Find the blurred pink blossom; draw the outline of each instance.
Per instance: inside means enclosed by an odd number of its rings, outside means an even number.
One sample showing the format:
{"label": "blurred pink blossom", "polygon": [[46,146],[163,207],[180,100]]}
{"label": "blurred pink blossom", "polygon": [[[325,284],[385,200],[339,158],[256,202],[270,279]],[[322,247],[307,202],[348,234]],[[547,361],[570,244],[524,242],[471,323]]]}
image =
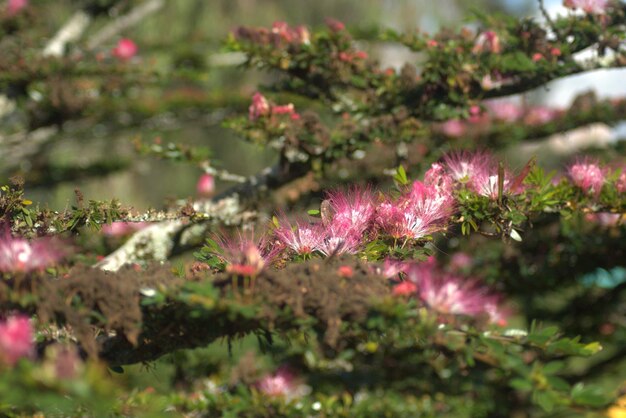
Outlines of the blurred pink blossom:
{"label": "blurred pink blossom", "polygon": [[609,5],[609,0],[564,0],[563,4],[566,8],[573,9],[582,9],[585,13],[592,14],[602,14],[606,13],[607,6]]}
{"label": "blurred pink blossom", "polygon": [[198,195],[205,197],[210,197],[214,195],[215,189],[215,179],[213,175],[208,173],[203,173],[199,178],[197,183],[196,188]]}
{"label": "blurred pink blossom", "polygon": [[136,222],[114,221],[113,223],[102,225],[102,233],[106,236],[113,237],[117,237],[124,236],[149,226],[149,222]]}
{"label": "blurred pink blossom", "polygon": [[451,119],[441,124],[440,127],[441,132],[446,136],[456,138],[463,136],[467,131],[467,127],[465,122],[461,120],[457,119]]}
{"label": "blurred pink blossom", "polygon": [[279,396],[288,397],[297,391],[297,386],[295,380],[295,375],[286,367],[281,367],[273,374],[268,374],[263,377],[255,384],[259,391],[269,396]]}
{"label": "blurred pink blossom", "polygon": [[558,116],[559,112],[558,110],[543,106],[538,106],[536,107],[532,107],[526,114],[524,118],[525,123],[532,125],[540,125],[545,124],[552,121]]}
{"label": "blurred pink blossom", "polygon": [[506,321],[507,311],[500,306],[500,296],[493,293],[476,279],[459,277],[453,274],[442,272],[432,263],[407,263],[405,269],[407,279],[416,285],[418,297],[431,308],[443,314],[467,315],[471,316],[486,315],[492,323],[504,324]]}
{"label": "blurred pink blossom", "polygon": [[342,22],[333,18],[328,17],[330,18],[326,18],[326,24],[331,31],[335,32],[339,32],[344,30],[346,25]]}
{"label": "blurred pink blossom", "polygon": [[475,44],[472,50],[473,53],[489,52],[497,54],[501,52],[502,50],[499,37],[494,31],[485,31],[479,35],[476,39]]}
{"label": "blurred pink blossom", "polygon": [[524,112],[522,108],[514,103],[505,101],[488,101],[486,105],[490,113],[494,119],[510,123],[518,121],[522,116]]}
{"label": "blurred pink blossom", "polygon": [[6,7],[7,9],[7,14],[10,16],[14,16],[29,5],[29,0],[8,0]]}
{"label": "blurred pink blossom", "polygon": [[121,38],[116,46],[112,51],[112,55],[119,59],[123,61],[129,60],[135,56],[138,52],[138,48],[134,41],[130,39],[126,38]]}
{"label": "blurred pink blossom", "polygon": [[601,168],[599,162],[595,160],[587,158],[582,158],[571,165],[568,169],[568,174],[573,184],[577,186],[587,193],[598,196],[606,179],[607,172],[606,169]]}
{"label": "blurred pink blossom", "polygon": [[10,365],[15,364],[20,358],[33,356],[34,352],[33,329],[28,317],[20,315],[8,317],[5,321],[0,321],[0,362]]}
{"label": "blurred pink blossom", "polygon": [[252,102],[249,108],[249,120],[253,121],[257,119],[261,116],[269,114],[270,110],[269,104],[266,98],[260,93],[256,92],[252,98]]}
{"label": "blurred pink blossom", "polygon": [[63,258],[63,252],[58,243],[46,238],[39,238],[29,241],[23,238],[19,238],[13,237],[9,231],[5,231],[0,234],[0,271],[5,272],[29,272],[38,270],[42,270],[53,265]]}

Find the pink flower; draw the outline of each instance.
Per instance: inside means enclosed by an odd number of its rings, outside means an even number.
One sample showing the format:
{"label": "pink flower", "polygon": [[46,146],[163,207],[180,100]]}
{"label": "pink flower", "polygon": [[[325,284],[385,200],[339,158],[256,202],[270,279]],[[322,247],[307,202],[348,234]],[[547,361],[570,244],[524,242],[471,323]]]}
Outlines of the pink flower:
{"label": "pink flower", "polygon": [[15,238],[11,236],[10,232],[6,231],[0,237],[0,272],[29,272],[38,270],[42,270],[53,265],[63,257],[63,253],[55,242],[51,239],[41,238],[30,241],[22,238]]}
{"label": "pink flower", "polygon": [[585,218],[587,221],[595,223],[603,227],[612,227],[618,225],[622,217],[622,214],[614,213],[601,212],[599,213],[593,213],[585,215]]}
{"label": "pink flower", "polygon": [[585,13],[592,14],[602,14],[606,13],[607,8],[609,4],[609,0],[564,0],[563,3],[564,6],[571,9],[576,9],[581,8]]}
{"label": "pink flower", "polygon": [[345,265],[343,265],[338,268],[337,272],[340,277],[347,278],[352,278],[354,275],[354,270],[351,266]]}
{"label": "pink flower", "polygon": [[112,51],[113,56],[123,61],[129,60],[135,56],[138,52],[138,48],[134,41],[127,38],[123,38],[119,40],[117,45]]}
{"label": "pink flower", "polygon": [[620,175],[617,180],[615,185],[618,192],[622,193],[626,192],[626,167],[622,167]]}
{"label": "pink flower", "polygon": [[270,106],[266,98],[260,93],[256,92],[252,98],[252,102],[249,108],[249,120],[253,121],[257,120],[260,116],[268,115],[270,111]]}
{"label": "pink flower", "polygon": [[559,113],[557,110],[553,109],[543,106],[538,106],[530,109],[527,113],[524,118],[524,122],[530,125],[540,125],[548,123],[555,119]]}
{"label": "pink flower", "polygon": [[473,53],[489,52],[497,54],[501,52],[501,47],[499,38],[497,34],[493,31],[485,31],[478,36],[475,42],[475,44],[472,50]]}
{"label": "pink flower", "polygon": [[587,193],[598,196],[606,179],[606,170],[600,167],[598,162],[589,158],[585,158],[577,161],[568,168],[568,175],[573,183]]}
{"label": "pink flower", "polygon": [[213,175],[207,173],[203,173],[199,178],[196,186],[197,193],[201,196],[210,197],[214,194],[215,190],[215,180]]}
{"label": "pink flower", "polygon": [[538,53],[534,53],[531,58],[533,62],[538,62],[545,58],[544,57],[542,54],[537,52]]}
{"label": "pink flower", "polygon": [[451,270],[455,271],[464,270],[472,266],[473,262],[472,258],[469,254],[462,252],[458,252],[453,254],[450,260],[449,266]]}
{"label": "pink flower", "polygon": [[34,353],[33,334],[33,329],[28,317],[19,315],[10,317],[4,321],[0,321],[0,361],[6,364],[11,365],[15,364],[20,358],[33,356]]}
{"label": "pink flower", "polygon": [[346,234],[354,234],[358,236],[362,235],[369,227],[375,213],[374,197],[370,189],[366,188],[353,187],[353,188],[343,191],[338,190],[327,193],[327,198],[331,228],[341,231],[346,231]]}
{"label": "pink flower", "polygon": [[416,285],[413,283],[409,281],[404,281],[400,283],[395,285],[392,292],[394,296],[401,296],[412,295],[416,293],[418,289]]}
{"label": "pink flower", "polygon": [[325,232],[321,224],[311,224],[300,221],[296,221],[296,225],[294,229],[284,216],[281,222],[281,226],[274,231],[276,238],[284,245],[300,255],[309,255],[315,251],[318,251],[324,244]]}
{"label": "pink flower", "polygon": [[518,121],[522,117],[523,113],[523,109],[515,104],[511,102],[501,101],[489,101],[491,102],[486,102],[486,106],[494,119],[510,123]]}
{"label": "pink flower", "polygon": [[113,237],[117,237],[124,236],[149,226],[149,223],[145,222],[133,222],[115,221],[110,224],[106,224],[102,226],[102,231],[104,235]]}
{"label": "pink flower", "polygon": [[259,391],[269,396],[280,396],[287,397],[294,394],[296,391],[297,387],[294,374],[286,367],[281,367],[273,374],[268,374],[261,378],[256,384]]}
{"label": "pink flower", "polygon": [[470,316],[487,315],[491,322],[501,322],[507,314],[499,306],[500,298],[492,293],[475,279],[468,279],[442,272],[432,263],[417,264],[413,263],[407,265],[405,269],[407,279],[416,285],[419,298],[431,308],[444,314],[466,315]]}
{"label": "pink flower", "polygon": [[276,115],[289,114],[293,114],[295,111],[294,105],[290,103],[286,105],[278,105],[272,106],[271,111],[272,114]]}
{"label": "pink flower", "polygon": [[455,138],[461,137],[466,133],[467,129],[466,123],[458,119],[451,119],[440,125],[440,129],[443,134],[448,137]]}
{"label": "pink flower", "polygon": [[326,24],[331,31],[335,32],[339,32],[344,30],[346,25],[342,22],[333,18],[326,18]]}
{"label": "pink flower", "polygon": [[474,187],[474,180],[489,174],[495,164],[492,156],[485,152],[480,152],[456,151],[444,155],[443,160],[448,174],[456,181],[464,183],[468,183],[469,187]]}
{"label": "pink flower", "polygon": [[256,276],[267,266],[268,266],[280,250],[280,246],[270,245],[268,244],[265,237],[261,237],[258,241],[254,239],[254,232],[244,233],[240,232],[237,238],[228,238],[224,236],[217,236],[216,240],[222,248],[223,252],[220,254],[214,254],[226,262],[226,271],[233,274],[244,276]]}
{"label": "pink flower", "polygon": [[7,12],[8,16],[13,16],[15,15],[28,6],[29,2],[29,0],[9,0],[7,3]]}

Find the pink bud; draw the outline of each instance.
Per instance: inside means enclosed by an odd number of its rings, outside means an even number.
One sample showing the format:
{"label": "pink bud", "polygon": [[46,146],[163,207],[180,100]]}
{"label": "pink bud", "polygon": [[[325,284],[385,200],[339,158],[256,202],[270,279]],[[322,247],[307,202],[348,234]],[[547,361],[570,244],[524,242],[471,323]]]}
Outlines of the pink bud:
{"label": "pink bud", "polygon": [[10,365],[15,364],[20,358],[32,356],[34,352],[33,337],[33,329],[28,317],[20,315],[10,317],[5,321],[0,322],[0,361]]}
{"label": "pink bud", "polygon": [[337,272],[340,277],[347,278],[352,278],[354,274],[354,272],[353,268],[347,265],[343,265],[338,268]]}
{"label": "pink bud", "polygon": [[398,296],[402,296],[414,294],[417,290],[417,286],[413,283],[409,281],[404,281],[394,286],[393,291],[393,295]]}
{"label": "pink bud", "polygon": [[532,55],[532,61],[537,62],[543,59],[544,58],[542,54],[540,53],[536,53]]}
{"label": "pink bud", "polygon": [[272,114],[277,115],[286,114],[290,114],[294,113],[295,109],[294,105],[290,103],[286,105],[277,105],[272,107]]}
{"label": "pink bud", "polygon": [[215,190],[215,180],[213,175],[206,173],[201,175],[197,183],[196,189],[199,196],[210,197],[214,194]]}
{"label": "pink bud", "polygon": [[125,61],[130,59],[134,57],[138,52],[138,48],[134,41],[127,38],[123,38],[119,40],[117,45],[112,51],[113,56],[114,56],[120,60]]}

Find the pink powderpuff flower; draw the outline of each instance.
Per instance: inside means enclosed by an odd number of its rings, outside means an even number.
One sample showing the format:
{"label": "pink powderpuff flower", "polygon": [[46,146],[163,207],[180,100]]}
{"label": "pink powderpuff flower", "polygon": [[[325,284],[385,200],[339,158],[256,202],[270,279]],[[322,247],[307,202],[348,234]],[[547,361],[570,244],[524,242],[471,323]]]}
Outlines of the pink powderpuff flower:
{"label": "pink powderpuff flower", "polygon": [[467,183],[470,188],[475,188],[474,182],[477,178],[481,178],[489,174],[492,169],[496,164],[491,154],[480,151],[476,152],[460,151],[456,151],[444,155],[443,159],[447,173],[451,176],[453,180],[463,183]]}
{"label": "pink powderpuff flower", "polygon": [[33,328],[28,317],[20,315],[8,317],[5,321],[0,321],[0,363],[4,363],[11,366],[15,364],[20,358],[33,356],[34,352],[33,333]]}
{"label": "pink powderpuff flower", "polygon": [[502,50],[499,38],[497,34],[493,31],[485,31],[478,36],[473,47],[472,52],[475,54],[483,52],[488,52],[496,54],[500,53]]}
{"label": "pink powderpuff flower", "polygon": [[29,5],[29,0],[9,0],[6,5],[7,13],[8,16],[14,16]]}
{"label": "pink powderpuff flower", "polygon": [[317,248],[318,252],[327,257],[344,254],[355,254],[362,240],[362,236],[357,236],[353,231],[339,230],[330,225],[326,228],[326,233],[322,241]]}
{"label": "pink powderpuff flower", "polygon": [[238,238],[232,238],[224,236],[216,236],[216,240],[220,245],[223,251],[221,254],[214,254],[227,263],[226,271],[233,274],[245,276],[256,276],[264,270],[273,260],[280,250],[280,246],[276,246],[268,245],[266,237],[262,237],[256,241],[254,238],[254,232],[244,233],[239,232]]}
{"label": "pink powderpuff flower", "polygon": [[270,106],[266,98],[260,93],[256,92],[253,96],[251,105],[249,107],[249,121],[255,121],[260,117],[269,114],[270,110]]}
{"label": "pink powderpuff flower", "polygon": [[125,61],[129,60],[135,56],[138,52],[138,48],[134,41],[130,39],[126,38],[121,38],[116,46],[112,51],[112,55],[120,60]]}
{"label": "pink powderpuff flower", "polygon": [[486,314],[492,322],[499,322],[503,320],[506,314],[499,306],[499,297],[489,292],[488,288],[482,285],[475,279],[464,278],[439,271],[433,264],[410,264],[406,269],[407,279],[416,285],[419,298],[431,308],[443,314],[476,316]]}
{"label": "pink powderpuff flower", "polygon": [[563,5],[567,8],[572,9],[576,9],[581,8],[585,13],[592,14],[605,14],[610,1],[606,0],[564,0]]}
{"label": "pink powderpuff flower", "polygon": [[309,223],[301,221],[296,221],[295,229],[288,221],[284,215],[280,222],[281,226],[274,231],[275,237],[286,247],[300,255],[309,255],[318,250],[324,245],[325,235],[325,230],[321,224]]}
{"label": "pink powderpuff flower", "polygon": [[385,234],[395,239],[419,239],[437,230],[436,223],[437,219],[433,217],[431,213],[419,213],[415,208],[411,208],[406,200],[398,202],[388,201],[384,202],[378,206],[375,221],[379,229]]}
{"label": "pink powderpuff flower", "polygon": [[197,194],[204,197],[210,197],[214,195],[215,189],[215,180],[214,176],[208,173],[205,173],[200,176],[196,185]]}
{"label": "pink powderpuff flower", "polygon": [[345,234],[353,234],[357,236],[363,235],[370,226],[375,213],[374,196],[369,188],[353,187],[347,190],[336,190],[327,193],[326,200],[330,214],[324,214],[330,216],[330,222],[332,230],[345,231]]}
{"label": "pink powderpuff flower", "polygon": [[511,123],[520,120],[523,115],[523,109],[519,106],[514,103],[505,101],[488,101],[486,105],[490,113],[495,120]]}
{"label": "pink powderpuff flower", "polygon": [[598,196],[606,179],[607,171],[599,166],[598,161],[586,158],[577,161],[568,168],[568,174],[573,184],[580,188],[587,193]]}
{"label": "pink powderpuff flower", "polygon": [[266,395],[274,397],[288,397],[294,395],[297,390],[296,378],[293,372],[291,372],[289,368],[283,366],[277,369],[277,371],[273,374],[268,374],[262,377],[255,385],[258,390]]}
{"label": "pink powderpuff flower", "polygon": [[55,264],[62,259],[64,255],[62,250],[56,242],[51,239],[44,238],[40,238],[29,241],[23,238],[16,238],[11,236],[10,232],[7,229],[0,237],[0,272],[25,272],[40,271]]}

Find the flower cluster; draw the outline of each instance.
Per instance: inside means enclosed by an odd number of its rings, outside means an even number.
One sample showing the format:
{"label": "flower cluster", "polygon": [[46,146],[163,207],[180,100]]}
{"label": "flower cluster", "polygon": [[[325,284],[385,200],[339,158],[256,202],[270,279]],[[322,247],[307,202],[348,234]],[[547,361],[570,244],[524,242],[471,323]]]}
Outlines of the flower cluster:
{"label": "flower cluster", "polygon": [[[525,108],[518,105],[512,102],[501,100],[494,100],[485,102],[486,112],[476,112],[476,109],[472,109],[470,116],[467,120],[455,119],[451,119],[437,126],[438,131],[444,135],[451,138],[457,138],[462,137],[476,131],[480,132],[482,130],[489,127],[490,123],[509,123],[522,122],[526,125],[533,126],[540,126],[551,122],[563,114],[561,110],[543,106],[537,106]],[[489,80],[484,86],[486,89],[495,88],[492,84],[492,80]]]}
{"label": "flower cluster", "polygon": [[247,233],[240,233],[237,238],[230,238],[223,236],[218,236],[217,239],[223,252],[214,254],[226,263],[226,271],[233,274],[252,277],[256,276],[266,267],[270,264],[280,250],[280,246],[270,245],[266,237],[262,237],[258,240],[254,240],[254,231]]}
{"label": "flower cluster", "polygon": [[257,92],[253,95],[251,104],[249,107],[249,120],[253,122],[262,117],[268,116],[289,115],[292,120],[296,120],[300,118],[300,115],[296,112],[293,104],[291,103],[284,105],[279,105],[271,104],[261,93]]}
{"label": "flower cluster", "polygon": [[14,365],[20,358],[32,356],[34,354],[33,333],[33,329],[28,317],[22,316],[12,316],[0,322],[0,364]]}
{"label": "flower cluster", "polygon": [[[491,154],[484,152],[476,152],[472,153],[464,151],[460,151],[447,154],[444,157],[445,175],[450,176],[453,181],[458,184],[465,184],[466,187],[480,195],[494,199],[498,198],[499,190],[499,183],[498,164]],[[521,193],[523,190],[520,179],[515,179],[506,169],[502,181],[502,191],[504,194],[513,195]]]}
{"label": "flower cluster", "polygon": [[240,27],[235,30],[234,35],[236,39],[249,41],[263,45],[270,45],[274,47],[289,46],[306,45],[310,43],[310,33],[307,27],[301,25],[293,27],[282,21],[273,22],[271,29],[263,28],[256,28]]}
{"label": "flower cluster", "polygon": [[435,260],[431,257],[427,262],[421,263],[405,262],[395,262],[396,267],[387,278],[398,279],[397,271],[404,273],[405,280],[395,285],[393,294],[413,296],[418,298],[430,308],[442,314],[477,316],[486,316],[490,322],[505,326],[508,314],[507,310],[501,307],[501,297],[490,290],[476,279],[464,277],[451,272],[442,271],[436,264]]}
{"label": "flower cluster", "polygon": [[279,367],[274,374],[268,374],[262,377],[256,384],[257,389],[266,395],[274,397],[278,396],[287,397],[293,396],[297,390],[296,377],[290,369],[286,367]]}
{"label": "flower cluster", "polygon": [[13,237],[6,229],[0,237],[0,272],[26,272],[39,271],[51,266],[57,262],[63,257],[63,253],[58,245],[50,239],[45,238],[41,238],[30,241],[23,238]]}
{"label": "flower cluster", "polygon": [[609,0],[564,0],[563,3],[564,6],[570,9],[580,9],[589,14],[605,14],[609,5]]}
{"label": "flower cluster", "polygon": [[587,193],[597,197],[600,193],[607,177],[608,171],[606,168],[601,167],[598,161],[593,159],[585,158],[577,161],[568,167],[568,174],[573,184],[582,189]]}

